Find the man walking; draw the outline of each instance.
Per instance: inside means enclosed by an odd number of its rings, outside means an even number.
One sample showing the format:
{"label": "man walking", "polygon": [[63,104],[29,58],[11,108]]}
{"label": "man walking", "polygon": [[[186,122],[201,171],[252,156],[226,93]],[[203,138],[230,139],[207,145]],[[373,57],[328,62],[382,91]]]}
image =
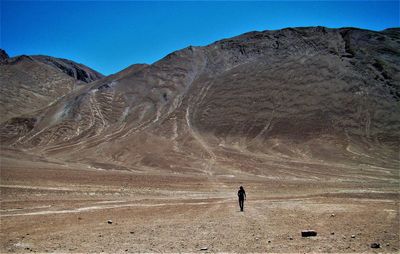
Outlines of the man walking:
{"label": "man walking", "polygon": [[246,194],[244,189],[241,185],[238,192],[239,203],[240,211],[243,212],[244,208],[244,200],[246,200]]}

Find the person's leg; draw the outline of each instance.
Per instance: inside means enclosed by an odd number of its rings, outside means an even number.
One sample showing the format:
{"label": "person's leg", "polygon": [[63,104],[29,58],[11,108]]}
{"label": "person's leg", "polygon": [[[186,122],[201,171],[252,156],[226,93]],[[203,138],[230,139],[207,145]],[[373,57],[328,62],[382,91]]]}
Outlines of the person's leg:
{"label": "person's leg", "polygon": [[243,206],[244,200],[242,199],[239,200],[240,210],[243,211]]}

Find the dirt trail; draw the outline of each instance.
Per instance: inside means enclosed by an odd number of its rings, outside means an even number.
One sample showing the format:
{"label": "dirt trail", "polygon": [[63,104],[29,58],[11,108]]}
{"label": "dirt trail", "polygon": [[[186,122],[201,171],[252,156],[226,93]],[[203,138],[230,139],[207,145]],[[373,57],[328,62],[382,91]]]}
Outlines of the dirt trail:
{"label": "dirt trail", "polygon": [[[48,210],[33,212],[16,213],[8,214],[0,214],[0,217],[29,216],[36,215],[63,214],[68,213],[79,213],[91,211],[96,210],[103,210],[123,208],[130,207],[134,208],[143,207],[157,207],[170,206],[201,205],[212,204],[227,203],[232,201],[226,200],[222,201],[198,202],[169,202],[165,203],[145,204],[141,204],[136,202],[134,203],[122,204],[118,204],[112,205],[108,203],[121,203],[127,201],[109,201],[106,203],[101,204],[101,202],[96,202],[100,205],[92,206],[88,206],[71,209],[59,210]],[[1,210],[1,212],[11,212],[18,211],[18,209],[10,209],[6,210]],[[42,207],[36,207],[39,208],[47,208],[51,206],[44,206]]]}

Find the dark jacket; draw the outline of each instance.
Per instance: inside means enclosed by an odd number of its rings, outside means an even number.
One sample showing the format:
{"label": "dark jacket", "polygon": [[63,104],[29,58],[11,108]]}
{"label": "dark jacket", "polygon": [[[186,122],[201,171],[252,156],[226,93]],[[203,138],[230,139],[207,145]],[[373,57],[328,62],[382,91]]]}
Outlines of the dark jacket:
{"label": "dark jacket", "polygon": [[245,190],[243,189],[239,189],[238,194],[239,199],[245,199],[246,195]]}

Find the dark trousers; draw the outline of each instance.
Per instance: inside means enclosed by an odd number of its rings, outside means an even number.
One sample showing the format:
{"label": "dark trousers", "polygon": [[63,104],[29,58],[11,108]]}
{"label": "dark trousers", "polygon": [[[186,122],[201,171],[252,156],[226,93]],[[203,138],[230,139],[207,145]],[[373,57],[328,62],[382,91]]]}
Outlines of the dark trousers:
{"label": "dark trousers", "polygon": [[244,198],[239,198],[239,203],[240,211],[243,211],[244,207]]}

